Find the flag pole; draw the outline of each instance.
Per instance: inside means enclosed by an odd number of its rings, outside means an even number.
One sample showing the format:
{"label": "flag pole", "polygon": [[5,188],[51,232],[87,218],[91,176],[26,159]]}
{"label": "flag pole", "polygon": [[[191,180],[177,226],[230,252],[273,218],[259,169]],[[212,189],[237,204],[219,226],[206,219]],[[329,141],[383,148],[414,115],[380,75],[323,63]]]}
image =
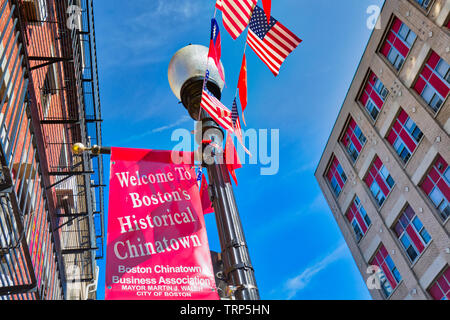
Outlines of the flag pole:
{"label": "flag pole", "polygon": [[[225,280],[230,290],[234,293],[234,297],[238,300],[259,300],[260,298],[253,267],[251,263],[249,252],[245,237],[234,194],[231,180],[226,165],[223,160],[223,150],[216,148],[213,155],[215,161],[211,164],[204,164],[201,166],[206,166],[209,178],[213,205],[216,221],[221,249]],[[221,132],[223,142],[224,134],[219,125],[212,121],[203,121],[209,118],[206,112],[199,105],[199,116],[202,118],[202,137],[205,131],[213,127]],[[206,76],[202,86],[204,87],[207,82]],[[215,8],[214,17],[216,16],[217,8]],[[208,70],[209,58],[208,56],[207,67]],[[204,144],[202,150],[208,145]],[[222,162],[218,160],[221,156]]]}

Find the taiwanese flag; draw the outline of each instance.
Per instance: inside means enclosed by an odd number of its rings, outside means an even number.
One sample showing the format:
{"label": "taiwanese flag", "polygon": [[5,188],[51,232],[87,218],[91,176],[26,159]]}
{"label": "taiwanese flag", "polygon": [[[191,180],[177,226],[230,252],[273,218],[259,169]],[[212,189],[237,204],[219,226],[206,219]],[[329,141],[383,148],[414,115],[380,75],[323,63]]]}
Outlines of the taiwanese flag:
{"label": "taiwanese flag", "polygon": [[205,214],[213,213],[214,211],[209,195],[208,191],[208,187],[205,176],[203,175],[202,175],[201,179],[201,183],[200,196],[204,215]]}
{"label": "taiwanese flag", "polygon": [[225,82],[225,78],[223,69],[222,68],[220,61],[221,57],[221,41],[219,27],[217,22],[214,18],[211,21],[211,33],[209,49],[208,57],[211,57],[214,61],[217,68],[220,76],[223,81]]}
{"label": "taiwanese flag", "polygon": [[225,157],[225,162],[227,169],[229,173],[233,179],[236,185],[238,185],[237,179],[236,175],[235,170],[241,168],[242,166],[233,142],[230,132],[228,132],[227,135],[224,155]]}

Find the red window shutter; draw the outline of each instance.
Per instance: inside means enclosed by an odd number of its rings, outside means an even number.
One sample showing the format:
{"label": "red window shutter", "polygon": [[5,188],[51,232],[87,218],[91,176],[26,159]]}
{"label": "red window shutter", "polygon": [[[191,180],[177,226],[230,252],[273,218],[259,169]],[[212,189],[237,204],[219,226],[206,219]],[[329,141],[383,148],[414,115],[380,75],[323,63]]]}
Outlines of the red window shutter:
{"label": "red window shutter", "polygon": [[368,100],[368,96],[366,92],[363,92],[361,96],[360,101],[364,106],[366,105]]}
{"label": "red window shutter", "polygon": [[401,122],[399,123],[405,124],[408,118],[408,114],[402,109],[400,109],[400,114],[399,112],[398,120]]}
{"label": "red window shutter", "polygon": [[358,152],[360,152],[362,148],[362,146],[359,141],[354,134],[351,137],[351,139],[354,145]]}
{"label": "red window shutter", "polygon": [[394,42],[394,46],[400,53],[403,57],[406,57],[408,55],[409,51],[409,49],[401,40],[397,38]]}
{"label": "red window shutter", "polygon": [[387,249],[386,249],[384,245],[383,244],[380,248],[380,252],[381,252],[383,259],[387,257],[388,255]]}
{"label": "red window shutter", "polygon": [[350,132],[354,132],[352,131],[356,128],[357,124],[356,123],[352,118],[349,123],[349,129],[351,129]]}
{"label": "red window shutter", "polygon": [[384,260],[384,258],[380,250],[379,250],[376,255],[375,258],[377,261],[378,262],[377,265],[381,267],[381,265]]}
{"label": "red window shutter", "polygon": [[397,132],[398,134],[402,129],[403,128],[400,122],[399,121],[395,121],[393,127]]}
{"label": "red window shutter", "polygon": [[394,32],[398,33],[402,24],[403,24],[401,20],[397,18],[394,18],[392,29]]}
{"label": "red window shutter", "polygon": [[428,177],[432,179],[431,180],[435,183],[437,183],[437,182],[440,178],[440,176],[438,172],[435,167],[432,167],[428,174]]}
{"label": "red window shutter", "polygon": [[372,184],[374,179],[372,176],[372,175],[368,174],[365,180],[367,187],[368,185],[369,189]]}
{"label": "red window shutter", "polygon": [[421,95],[425,87],[426,83],[424,79],[420,77],[419,77],[414,87],[415,91],[420,95]]}
{"label": "red window shutter", "polygon": [[403,129],[400,132],[400,136],[403,141],[408,148],[411,152],[415,152],[414,151],[416,147],[416,144],[414,140],[412,140],[412,139],[408,133]]}
{"label": "red window shutter", "polygon": [[373,90],[371,94],[371,97],[373,101],[374,101],[378,108],[379,109],[381,110],[382,107],[384,102],[375,90]]}
{"label": "red window shutter", "polygon": [[382,54],[386,57],[387,57],[391,49],[391,45],[387,42],[386,42],[383,47],[381,51]]}
{"label": "red window shutter", "polygon": [[446,281],[450,282],[450,267],[447,267],[446,271],[444,273],[444,277],[448,280]]}
{"label": "red window shutter", "polygon": [[368,82],[369,83],[373,85],[374,85],[377,79],[378,79],[376,75],[371,71],[369,75]]}
{"label": "red window shutter", "polygon": [[384,180],[381,176],[382,175],[377,175],[376,180],[384,195],[386,196],[388,195],[390,190],[388,186]]}
{"label": "red window shutter", "polygon": [[428,196],[434,187],[434,184],[429,177],[428,178],[427,176],[421,185],[422,190],[423,190]]}
{"label": "red window shutter", "polygon": [[397,284],[391,272],[387,266],[385,262],[381,267],[387,278],[392,288],[395,289],[395,288],[397,285]]}
{"label": "red window shutter", "polygon": [[416,232],[410,224],[406,229],[408,235],[409,235],[420,254],[424,249],[424,246],[418,237]]}
{"label": "red window shutter", "polygon": [[363,219],[359,211],[355,214],[355,215],[358,222],[362,229],[362,232],[365,234],[367,230],[367,228]]}
{"label": "red window shutter", "polygon": [[450,288],[447,282],[448,281],[450,280],[450,279],[448,279],[446,280],[444,275],[442,275],[437,281],[444,293],[448,293],[450,290]]}
{"label": "red window shutter", "polygon": [[424,79],[429,81],[431,75],[433,74],[432,69],[431,69],[426,65],[425,65],[421,73],[421,74]]}
{"label": "red window shutter", "polygon": [[437,184],[437,185],[439,189],[446,198],[446,199],[450,201],[450,188],[444,180],[445,179],[440,179]]}
{"label": "red window shutter", "polygon": [[340,175],[336,172],[335,175],[335,177],[338,183],[341,188],[344,186],[344,183]]}
{"label": "red window shutter", "polygon": [[374,161],[375,167],[379,170],[380,170],[383,164],[381,160],[377,155]]}
{"label": "red window shutter", "polygon": [[[438,170],[442,175],[445,172],[448,166],[447,162],[444,159],[440,154],[437,160],[435,165],[438,169]],[[441,166],[440,170],[439,167],[439,166]]]}
{"label": "red window shutter", "polygon": [[436,74],[431,75],[429,82],[435,88],[444,99],[446,98],[450,90],[450,89],[447,84],[442,81]]}
{"label": "red window shutter", "polygon": [[436,282],[430,289],[429,292],[431,296],[432,296],[434,300],[441,300],[444,295],[443,294],[443,293],[438,286]]}
{"label": "red window shutter", "polygon": [[351,207],[348,211],[347,216],[348,221],[351,223],[352,219],[353,221],[354,214],[351,209]]}
{"label": "red window shutter", "polygon": [[386,40],[390,42],[391,44],[395,44],[393,43],[395,42],[397,38],[394,32],[390,31],[387,36]]}
{"label": "red window shutter", "polygon": [[427,63],[432,69],[435,69],[440,59],[441,59],[439,55],[433,51],[428,60]]}
{"label": "red window shutter", "polygon": [[395,131],[393,130],[392,129],[387,139],[390,144],[393,145],[394,145],[395,142],[397,138],[397,135]]}
{"label": "red window shutter", "polygon": [[330,169],[327,174],[327,177],[330,182],[331,182],[333,175],[333,173]]}
{"label": "red window shutter", "polygon": [[370,173],[374,178],[378,173],[378,169],[374,166],[376,165],[372,165],[372,168],[371,166],[369,173],[370,171]]}

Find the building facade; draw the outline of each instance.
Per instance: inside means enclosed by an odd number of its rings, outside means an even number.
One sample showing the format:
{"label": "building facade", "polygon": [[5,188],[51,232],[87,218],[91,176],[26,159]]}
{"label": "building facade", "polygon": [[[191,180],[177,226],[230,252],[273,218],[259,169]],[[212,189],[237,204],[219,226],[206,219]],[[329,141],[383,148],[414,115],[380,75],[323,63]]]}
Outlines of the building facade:
{"label": "building facade", "polygon": [[378,299],[446,299],[450,298],[450,125],[450,20],[450,0],[387,0],[383,6],[378,23],[371,36],[315,173],[317,180],[373,298]]}
{"label": "building facade", "polygon": [[70,149],[74,143],[81,142],[87,145],[101,144],[101,118],[95,44],[95,36],[92,0],[0,0],[0,159],[1,163],[0,184],[0,300],[19,299],[95,299],[96,260],[103,258],[103,169],[101,156],[74,155]]}

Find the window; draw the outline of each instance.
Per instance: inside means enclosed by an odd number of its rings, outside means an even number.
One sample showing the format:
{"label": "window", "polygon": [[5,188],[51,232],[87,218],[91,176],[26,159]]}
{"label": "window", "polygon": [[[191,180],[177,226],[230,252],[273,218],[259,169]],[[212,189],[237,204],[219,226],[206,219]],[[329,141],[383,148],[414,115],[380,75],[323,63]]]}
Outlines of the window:
{"label": "window", "polygon": [[364,88],[360,97],[359,100],[362,103],[373,120],[375,121],[385,101],[388,94],[388,91],[384,85],[372,71],[370,71],[368,78],[365,84],[364,83]]}
{"label": "window", "polygon": [[414,262],[416,259],[423,251],[431,239],[430,235],[424,227],[422,223],[415,213],[412,208],[408,205],[399,218],[397,222],[394,226],[394,230],[397,237],[400,241],[411,262]]}
{"label": "window", "polygon": [[448,83],[450,83],[450,71],[449,73],[450,67],[449,65],[445,60],[441,59],[440,59],[435,69],[438,74]]}
{"label": "window", "polygon": [[366,232],[371,224],[371,221],[360,201],[358,197],[355,197],[354,201],[349,208],[346,215],[349,222],[352,226],[357,242],[359,242]]}
{"label": "window", "polygon": [[365,179],[364,179],[366,184],[369,188],[375,200],[380,207],[383,204],[387,196],[395,184],[395,182],[393,178],[378,156],[376,156],[373,162]]}
{"label": "window", "polygon": [[392,127],[388,135],[387,139],[389,143],[393,146],[397,153],[404,163],[407,163],[418,144],[423,135],[424,134],[401,107],[399,114]]}
{"label": "window", "polygon": [[447,266],[446,270],[444,272],[433,284],[428,291],[433,298],[433,299],[438,300],[449,300],[450,298],[450,267]]}
{"label": "window", "polygon": [[374,181],[370,187],[371,192],[380,207],[383,204],[386,197],[381,190],[380,186]]}
{"label": "window", "polygon": [[415,0],[415,2],[419,4],[423,9],[427,9],[429,5],[431,2],[431,0]]}
{"label": "window", "polygon": [[449,200],[450,198],[449,167],[446,161],[439,155],[437,159],[430,169],[421,185],[422,190],[426,193],[440,214],[441,218],[445,221],[450,215],[450,209]]}
{"label": "window", "polygon": [[422,70],[416,83],[414,89],[430,107],[433,111],[437,111],[440,108],[450,91],[450,79],[449,64],[433,51]]}
{"label": "window", "polygon": [[342,143],[346,149],[351,158],[354,163],[359,155],[366,141],[366,138],[354,120],[351,118],[345,130],[345,132],[341,140]]}
{"label": "window", "polygon": [[326,176],[331,185],[332,189],[336,196],[337,197],[338,197],[347,179],[346,175],[341,166],[337,158],[333,155],[332,158],[330,167],[327,172]]}
{"label": "window", "polygon": [[384,293],[388,298],[401,280],[401,276],[393,261],[387,251],[383,243],[375,254],[374,258],[369,262],[371,265],[375,265],[379,267],[379,269],[377,273],[379,277],[381,286]]}
{"label": "window", "polygon": [[398,18],[394,18],[391,28],[388,34],[382,47],[381,52],[394,67],[398,71],[402,67],[405,60],[417,36],[409,27],[400,20]]}

